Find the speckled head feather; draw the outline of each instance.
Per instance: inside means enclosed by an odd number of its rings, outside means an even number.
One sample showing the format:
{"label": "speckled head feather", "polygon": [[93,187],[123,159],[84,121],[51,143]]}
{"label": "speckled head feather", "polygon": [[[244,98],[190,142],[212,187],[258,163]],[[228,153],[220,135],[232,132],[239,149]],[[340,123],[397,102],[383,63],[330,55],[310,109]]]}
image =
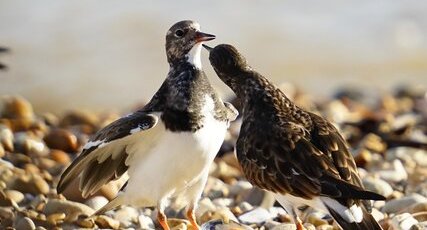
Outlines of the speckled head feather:
{"label": "speckled head feather", "polygon": [[200,25],[196,22],[188,20],[178,22],[171,27],[168,31],[166,35],[166,49],[167,57],[168,61],[171,66],[178,64],[180,62],[184,62],[188,60],[189,56],[191,50],[195,47],[200,50],[201,48],[201,43],[199,47],[198,44],[202,41],[208,41],[213,39],[216,37],[213,35],[200,32]]}

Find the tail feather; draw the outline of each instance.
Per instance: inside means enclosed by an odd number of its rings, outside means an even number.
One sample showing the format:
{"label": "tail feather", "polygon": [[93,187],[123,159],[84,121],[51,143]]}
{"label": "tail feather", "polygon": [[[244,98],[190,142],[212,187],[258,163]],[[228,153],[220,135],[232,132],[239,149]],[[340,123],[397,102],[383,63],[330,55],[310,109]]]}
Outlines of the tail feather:
{"label": "tail feather", "polygon": [[363,206],[359,206],[363,214],[363,217],[360,222],[355,221],[351,222],[348,221],[343,215],[343,214],[336,210],[330,204],[326,203],[324,203],[327,208],[329,212],[342,229],[347,230],[383,230],[381,226],[379,224],[369,212]]}

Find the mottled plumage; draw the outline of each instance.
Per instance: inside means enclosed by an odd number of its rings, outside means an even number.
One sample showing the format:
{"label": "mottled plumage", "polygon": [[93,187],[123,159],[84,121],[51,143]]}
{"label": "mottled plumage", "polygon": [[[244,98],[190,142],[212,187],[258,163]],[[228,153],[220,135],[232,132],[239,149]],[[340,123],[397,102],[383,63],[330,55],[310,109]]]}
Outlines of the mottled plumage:
{"label": "mottled plumage", "polygon": [[59,193],[63,192],[70,182],[80,175],[80,188],[84,197],[92,195],[108,182],[123,176],[129,177],[126,185],[115,199],[99,210],[97,214],[114,208],[122,204],[128,204],[141,207],[158,206],[158,221],[164,229],[169,229],[164,212],[165,207],[170,199],[175,198],[182,201],[181,205],[187,207],[187,216],[193,226],[197,229],[197,225],[194,215],[194,210],[202,192],[208,176],[208,169],[220,147],[230,121],[236,119],[237,111],[229,104],[223,103],[211,86],[205,74],[201,68],[200,58],[201,44],[205,41],[212,40],[214,36],[200,32],[200,26],[195,21],[181,21],[172,26],[166,34],[166,51],[170,69],[167,77],[160,88],[147,105],[138,111],[117,120],[97,132],[84,147],[81,153],[63,173],[57,187]]}
{"label": "mottled plumage", "polygon": [[354,160],[345,141],[336,128],[324,118],[300,108],[287,98],[284,93],[265,78],[250,67],[243,56],[233,47],[229,45],[218,45],[214,49],[207,47],[210,52],[210,62],[218,75],[235,93],[242,103],[242,115],[243,119],[240,133],[236,146],[237,157],[245,175],[250,182],[259,187],[275,193],[278,200],[290,213],[294,213],[293,206],[305,204],[319,208],[330,213],[344,229],[382,229],[369,213],[371,206],[369,200],[381,200],[386,198],[378,194],[367,191],[363,188]]}

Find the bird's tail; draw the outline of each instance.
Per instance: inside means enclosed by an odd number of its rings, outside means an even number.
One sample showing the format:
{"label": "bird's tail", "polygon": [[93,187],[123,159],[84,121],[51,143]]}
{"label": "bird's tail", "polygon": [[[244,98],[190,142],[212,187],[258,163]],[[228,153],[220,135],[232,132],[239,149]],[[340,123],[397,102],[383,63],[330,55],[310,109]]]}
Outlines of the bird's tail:
{"label": "bird's tail", "polygon": [[358,206],[355,204],[349,208],[345,206],[334,200],[328,199],[330,200],[322,199],[324,204],[334,219],[340,226],[343,230],[383,230],[379,224],[374,218],[366,209],[363,205]]}
{"label": "bird's tail", "polygon": [[104,213],[110,210],[112,210],[119,206],[123,204],[124,199],[123,196],[118,195],[117,197],[116,197],[101,208],[91,215],[91,217],[94,217],[95,215],[99,215]]}

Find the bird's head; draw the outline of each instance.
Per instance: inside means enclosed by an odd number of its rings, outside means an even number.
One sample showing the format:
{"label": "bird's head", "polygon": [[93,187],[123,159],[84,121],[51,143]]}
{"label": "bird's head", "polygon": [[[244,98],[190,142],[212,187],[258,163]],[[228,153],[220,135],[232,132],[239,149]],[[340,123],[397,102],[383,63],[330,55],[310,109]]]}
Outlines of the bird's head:
{"label": "bird's head", "polygon": [[213,48],[206,45],[202,45],[209,51],[209,59],[212,66],[219,77],[230,87],[234,90],[239,87],[235,87],[238,85],[239,79],[243,77],[242,73],[250,69],[244,56],[240,54],[236,48],[231,45],[225,44],[220,44]]}
{"label": "bird's head", "polygon": [[209,51],[209,59],[215,71],[219,74],[223,74],[232,75],[237,73],[240,71],[245,70],[249,68],[246,60],[244,56],[240,54],[236,48],[231,45],[225,44],[220,44],[213,48],[206,45],[202,45]]}
{"label": "bird's head", "polygon": [[204,33],[200,31],[200,25],[196,22],[188,20],[178,22],[171,27],[168,31],[166,35],[166,49],[168,61],[170,65],[172,65],[183,61],[187,61],[197,67],[201,67],[200,58],[201,46],[203,42],[215,39],[215,35]]}

